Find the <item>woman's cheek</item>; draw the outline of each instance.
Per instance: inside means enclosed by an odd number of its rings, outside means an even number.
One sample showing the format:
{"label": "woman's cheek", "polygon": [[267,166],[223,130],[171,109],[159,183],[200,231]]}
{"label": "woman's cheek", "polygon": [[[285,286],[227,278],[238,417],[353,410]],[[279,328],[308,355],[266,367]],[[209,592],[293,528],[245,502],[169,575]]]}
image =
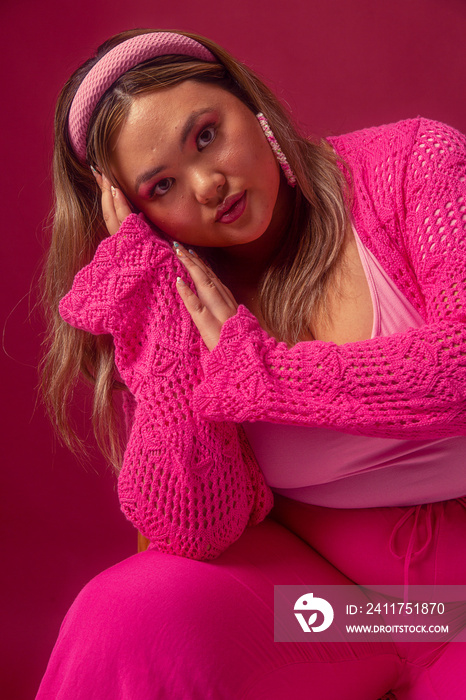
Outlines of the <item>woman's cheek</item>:
{"label": "woman's cheek", "polygon": [[238,176],[244,175],[244,158],[247,153],[247,149],[244,148],[244,143],[241,145],[233,140],[223,142],[221,147],[216,149],[212,167],[214,169],[220,170],[226,177],[233,175]]}
{"label": "woman's cheek", "polygon": [[186,210],[185,202],[178,200],[178,201],[167,207],[163,213],[157,212],[151,219],[152,222],[168,235],[172,237],[180,236],[186,227],[193,218]]}
{"label": "woman's cheek", "polygon": [[189,207],[187,205],[186,200],[184,195],[179,195],[176,199],[170,203],[166,202],[169,209],[165,217],[166,225],[171,227],[172,229],[177,230],[184,229],[192,218],[192,213],[190,217]]}

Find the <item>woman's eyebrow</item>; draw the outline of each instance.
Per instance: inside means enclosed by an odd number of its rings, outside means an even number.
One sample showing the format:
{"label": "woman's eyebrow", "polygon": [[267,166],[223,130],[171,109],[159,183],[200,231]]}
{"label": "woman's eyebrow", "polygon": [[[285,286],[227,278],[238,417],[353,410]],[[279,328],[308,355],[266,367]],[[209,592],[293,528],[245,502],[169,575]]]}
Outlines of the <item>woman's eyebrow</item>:
{"label": "woman's eyebrow", "polygon": [[153,177],[168,166],[163,165],[151,169],[143,173],[136,178],[135,187],[136,192],[138,192],[141,185],[148,181]]}
{"label": "woman's eyebrow", "polygon": [[181,149],[185,144],[187,139],[198,117],[205,113],[209,112],[214,111],[214,107],[207,107],[193,112],[187,120],[182,130],[180,139],[180,143]]}
{"label": "woman's eyebrow", "polygon": [[[187,139],[199,116],[208,112],[214,111],[214,107],[206,107],[191,113],[184,125],[180,137],[180,150],[185,144]],[[151,169],[143,173],[136,178],[135,187],[136,192],[138,192],[140,186],[149,180],[167,167],[168,166],[162,165]]]}

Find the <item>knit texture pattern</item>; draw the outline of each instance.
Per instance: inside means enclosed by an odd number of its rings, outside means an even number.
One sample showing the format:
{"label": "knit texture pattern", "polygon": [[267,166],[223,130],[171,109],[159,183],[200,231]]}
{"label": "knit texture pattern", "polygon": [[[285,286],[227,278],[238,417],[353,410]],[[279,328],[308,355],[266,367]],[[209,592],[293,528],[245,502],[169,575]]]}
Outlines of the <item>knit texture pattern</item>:
{"label": "knit texture pattern", "polygon": [[115,344],[115,361],[120,374],[135,400],[124,402],[131,429],[118,482],[118,489],[121,507],[126,516],[151,542],[153,547],[162,551],[195,559],[214,559],[240,536],[247,526],[262,521],[273,505],[272,493],[266,484],[242,428],[230,422],[217,422],[199,417],[193,410],[193,392],[201,379],[200,354],[200,336],[176,289],[176,277],[180,276],[195,291],[188,274],[168,243],[156,235],[146,223],[134,214],[127,217],[117,233],[100,244],[92,261],[76,275],[72,289],[60,302],[60,312],[63,318],[74,326],[94,334],[111,333]]}
{"label": "knit texture pattern", "polygon": [[424,318],[426,325],[406,332],[342,345],[322,341],[301,342],[290,348],[268,336],[244,305],[223,325],[218,345],[209,353],[205,347],[200,354],[205,378],[195,389],[195,406],[201,415],[219,420],[271,422],[331,428],[353,434],[408,439],[451,436],[465,434],[466,360],[466,255],[466,139],[462,134],[443,124],[418,118],[329,139],[336,151],[342,155],[353,172],[355,197],[352,215],[361,240],[371,250],[395,283]]}
{"label": "knit texture pattern", "polygon": [[123,512],[158,550],[198,559],[213,559],[239,538],[246,526],[260,522],[271,509],[273,498],[239,422],[247,419],[333,428],[349,433],[406,439],[464,434],[466,378],[465,318],[466,138],[449,126],[418,118],[329,139],[351,168],[354,181],[353,219],[360,238],[425,320],[425,326],[402,333],[338,346],[331,342],[305,341],[290,348],[268,336],[244,305],[224,323],[218,345],[209,353],[178,294],[175,283],[177,274],[195,291],[194,285],[169,244],[133,214],[126,218],[118,232],[100,244],[92,262],[77,274],[72,289],[60,303],[61,316],[72,325],[95,334],[110,333],[114,337],[117,369],[136,400],[127,402],[131,431],[119,480],[119,495]]}

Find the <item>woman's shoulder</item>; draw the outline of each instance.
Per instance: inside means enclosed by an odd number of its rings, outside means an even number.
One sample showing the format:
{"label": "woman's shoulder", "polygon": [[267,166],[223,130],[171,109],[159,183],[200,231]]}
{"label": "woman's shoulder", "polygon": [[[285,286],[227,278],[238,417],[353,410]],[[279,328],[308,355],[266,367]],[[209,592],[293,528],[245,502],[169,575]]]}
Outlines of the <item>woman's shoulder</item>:
{"label": "woman's shoulder", "polygon": [[425,117],[417,116],[416,118],[406,119],[395,122],[362,129],[340,135],[326,137],[337,153],[349,161],[363,163],[371,160],[398,157],[408,157],[418,148],[425,148],[428,153],[430,149],[440,149],[445,147],[449,150],[458,146],[464,148],[465,136],[455,128],[439,121]]}

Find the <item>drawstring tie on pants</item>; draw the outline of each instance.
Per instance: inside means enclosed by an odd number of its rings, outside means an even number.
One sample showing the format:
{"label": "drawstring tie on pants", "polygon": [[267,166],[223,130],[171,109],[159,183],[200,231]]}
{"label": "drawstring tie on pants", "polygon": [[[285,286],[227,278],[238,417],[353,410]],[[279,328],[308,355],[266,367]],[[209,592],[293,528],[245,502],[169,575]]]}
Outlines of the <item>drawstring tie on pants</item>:
{"label": "drawstring tie on pants", "polygon": [[[397,522],[394,527],[389,542],[389,548],[392,555],[398,559],[404,559],[404,577],[403,581],[404,589],[404,607],[408,601],[409,567],[412,559],[417,558],[428,546],[432,540],[433,524],[433,503],[428,504],[420,504],[409,508]],[[406,551],[405,553],[400,554],[395,551],[395,542],[396,534],[414,514],[414,520]],[[418,549],[414,549],[418,528],[418,524],[421,513],[425,514],[425,522],[426,534],[424,543]]]}
{"label": "drawstring tie on pants", "polygon": [[[392,555],[398,559],[404,559],[404,604],[408,602],[409,568],[411,561],[418,557],[426,550],[432,539],[435,515],[434,510],[435,503],[428,503],[410,507],[397,522],[394,527],[389,542],[389,548]],[[403,526],[413,515],[414,517],[412,528],[407,547],[406,552],[401,554],[395,551],[395,539],[398,532]],[[418,533],[418,526],[421,519],[421,513],[424,517],[425,523],[425,531],[424,540],[415,550],[416,536]],[[445,508],[442,507],[440,517],[437,521],[437,533],[444,517]],[[466,509],[466,496],[452,500],[456,500],[460,505]],[[443,506],[446,502],[442,502]]]}

